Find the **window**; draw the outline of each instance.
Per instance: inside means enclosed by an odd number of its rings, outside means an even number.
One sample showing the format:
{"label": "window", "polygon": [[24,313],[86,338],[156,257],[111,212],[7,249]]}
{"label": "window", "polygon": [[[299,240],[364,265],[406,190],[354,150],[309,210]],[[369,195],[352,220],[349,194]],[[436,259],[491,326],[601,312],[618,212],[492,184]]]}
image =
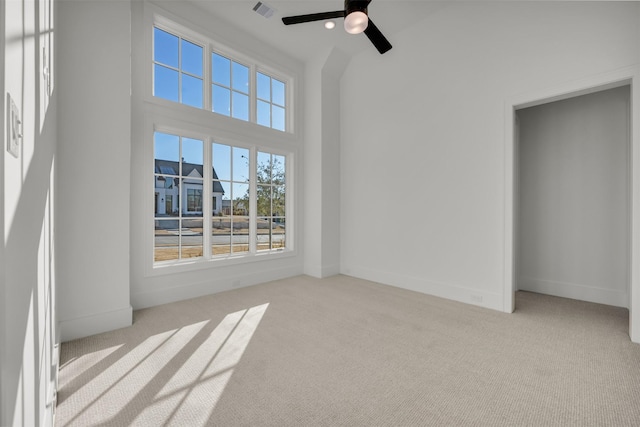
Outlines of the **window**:
{"label": "window", "polygon": [[198,189],[189,188],[187,191],[187,212],[202,212],[202,190]]}
{"label": "window", "polygon": [[[209,256],[213,258],[232,255],[283,250],[286,246],[285,232],[286,216],[286,156],[245,148],[210,142],[211,161],[203,161],[204,141],[161,132],[155,132],[154,199],[155,230],[154,261],[159,262]],[[210,191],[212,204],[211,209],[203,216],[203,195]],[[211,181],[204,182],[204,171],[211,168]],[[211,224],[211,234],[205,235],[204,223]],[[174,198],[186,200],[185,205],[173,204]],[[256,177],[256,183],[249,180],[253,172]],[[250,209],[254,204],[258,207],[255,213]],[[210,251],[209,255],[202,249],[208,246]],[[167,182],[173,183],[169,188]]]}
{"label": "window", "polygon": [[[185,38],[156,26],[154,30],[153,57],[154,74],[153,85],[153,96],[211,111],[217,114],[244,121],[254,123],[283,132],[287,131],[287,82],[287,78],[277,78],[268,73],[258,71],[258,64],[245,60],[240,61],[226,54],[203,48],[202,44]],[[208,81],[210,85],[210,96],[204,97],[203,81]],[[212,60],[202,63],[205,52]]]}
{"label": "window", "polygon": [[155,96],[199,108],[203,108],[203,47],[155,27],[154,32],[154,92]]}
{"label": "window", "polygon": [[[153,198],[148,184],[146,196],[154,209],[147,205],[148,220],[153,215],[153,239],[149,238],[152,266],[160,275],[166,266],[182,269],[201,268],[204,263],[223,265],[268,258],[293,251],[291,235],[286,233],[286,223],[292,221],[290,201],[291,177],[286,176],[298,146],[289,117],[291,104],[289,87],[293,80],[277,70],[224,47],[162,17],[156,17],[153,27],[152,62],[153,84],[153,98],[144,104],[147,121],[152,126],[153,172],[148,171],[146,176],[153,177]],[[199,108],[200,112],[185,108],[184,105]]]}
{"label": "window", "polygon": [[231,60],[223,56],[213,53],[212,58],[212,111],[224,115],[233,117],[245,121],[249,121],[249,68],[241,64]]}
{"label": "window", "polygon": [[280,249],[285,247],[285,168],[285,157],[262,152],[258,152],[257,157],[258,161],[257,170],[257,232],[258,250],[265,250]]}
{"label": "window", "polygon": [[261,125],[283,131],[285,130],[285,84],[265,74],[258,72],[257,75],[257,123]]}
{"label": "window", "polygon": [[[154,261],[176,260],[203,256],[203,237],[202,192],[204,183],[202,178],[204,141],[164,133],[156,132],[154,136],[154,162],[155,224]],[[186,200],[186,204],[180,207],[180,200]],[[173,204],[174,197],[178,203]]]}

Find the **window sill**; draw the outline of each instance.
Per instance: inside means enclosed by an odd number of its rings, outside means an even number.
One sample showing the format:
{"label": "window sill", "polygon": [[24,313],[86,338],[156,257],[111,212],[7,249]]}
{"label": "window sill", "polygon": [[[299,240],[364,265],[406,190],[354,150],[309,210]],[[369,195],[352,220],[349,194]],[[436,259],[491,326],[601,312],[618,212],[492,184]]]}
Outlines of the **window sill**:
{"label": "window sill", "polygon": [[245,265],[249,263],[271,261],[293,257],[298,254],[295,250],[286,249],[281,251],[267,252],[245,255],[234,255],[226,257],[218,257],[207,260],[200,258],[195,258],[192,260],[168,261],[153,264],[146,277],[160,276],[202,270],[228,267],[238,265]]}

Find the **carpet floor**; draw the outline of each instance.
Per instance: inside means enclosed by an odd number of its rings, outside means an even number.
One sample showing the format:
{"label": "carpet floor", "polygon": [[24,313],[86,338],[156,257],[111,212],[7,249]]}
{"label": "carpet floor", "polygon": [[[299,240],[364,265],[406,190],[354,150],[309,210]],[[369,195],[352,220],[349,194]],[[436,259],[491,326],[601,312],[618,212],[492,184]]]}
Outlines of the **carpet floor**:
{"label": "carpet floor", "polygon": [[130,327],[62,344],[56,426],[415,426],[604,426],[640,426],[640,345],[631,342],[628,335],[628,310],[620,308],[518,291],[515,314],[507,314],[345,276],[322,279],[302,276],[136,311]]}

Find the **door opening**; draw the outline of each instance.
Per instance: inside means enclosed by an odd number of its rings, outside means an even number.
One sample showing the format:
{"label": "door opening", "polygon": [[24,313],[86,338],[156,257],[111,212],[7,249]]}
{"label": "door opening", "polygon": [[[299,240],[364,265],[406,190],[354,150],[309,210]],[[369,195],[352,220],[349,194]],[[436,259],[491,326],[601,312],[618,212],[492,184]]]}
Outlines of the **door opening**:
{"label": "door opening", "polygon": [[629,303],[630,253],[630,150],[629,119],[630,86],[626,85],[566,99],[516,110],[515,165],[515,284],[516,289],[628,308]]}

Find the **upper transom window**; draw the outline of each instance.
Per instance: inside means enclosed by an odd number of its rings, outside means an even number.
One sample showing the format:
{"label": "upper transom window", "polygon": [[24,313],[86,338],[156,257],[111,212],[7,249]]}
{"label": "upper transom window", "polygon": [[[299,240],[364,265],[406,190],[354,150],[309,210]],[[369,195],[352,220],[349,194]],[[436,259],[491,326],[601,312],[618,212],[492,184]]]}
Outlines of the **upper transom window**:
{"label": "upper transom window", "polygon": [[[153,59],[153,96],[211,111],[218,114],[240,120],[254,123],[280,131],[288,131],[288,79],[275,76],[258,69],[258,64],[245,60],[239,61],[226,54],[221,53],[167,30],[154,26]],[[211,61],[203,61],[204,57],[209,57]]]}

